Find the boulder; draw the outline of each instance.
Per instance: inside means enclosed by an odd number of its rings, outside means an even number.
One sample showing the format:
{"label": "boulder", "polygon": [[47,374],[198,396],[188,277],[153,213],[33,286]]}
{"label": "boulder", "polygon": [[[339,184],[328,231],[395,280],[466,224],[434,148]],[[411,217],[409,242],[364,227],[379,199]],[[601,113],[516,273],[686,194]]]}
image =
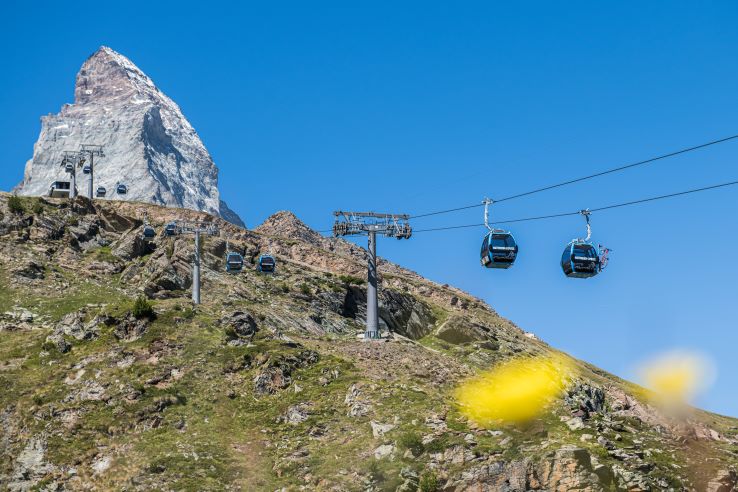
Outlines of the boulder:
{"label": "boulder", "polygon": [[118,322],[113,332],[114,336],[119,340],[126,341],[133,341],[139,339],[148,329],[149,319],[137,319],[131,314],[130,314]]}
{"label": "boulder", "polygon": [[285,372],[282,368],[276,367],[267,367],[259,372],[254,378],[254,391],[258,394],[273,394],[280,390],[289,386],[292,380],[289,374]]}
{"label": "boulder", "polygon": [[738,487],[738,473],[734,470],[720,470],[713,479],[709,481],[706,487],[706,492],[734,492]]}
{"label": "boulder", "polygon": [[28,261],[21,266],[17,268],[13,271],[14,276],[34,280],[45,279],[45,267],[42,265],[34,261]]}
{"label": "boulder", "polygon": [[370,423],[372,430],[373,437],[376,439],[380,438],[390,431],[395,428],[395,424],[382,424],[374,421],[370,421]]}
{"label": "boulder", "polygon": [[100,230],[99,223],[99,219],[96,217],[92,218],[84,217],[82,219],[78,219],[77,224],[67,227],[67,231],[70,237],[69,242],[72,247],[79,250],[86,250],[100,245],[98,239],[98,234]]}
{"label": "boulder", "polygon": [[453,315],[436,331],[436,336],[440,339],[452,344],[459,344],[482,341],[486,341],[491,338],[487,328],[469,321],[468,319],[457,315]]}
{"label": "boulder", "polygon": [[395,452],[395,446],[391,444],[384,444],[376,448],[374,452],[374,456],[376,460],[387,458],[392,456]]}
{"label": "boulder", "polygon": [[418,474],[409,467],[406,467],[401,469],[399,477],[404,480],[402,484],[397,488],[395,492],[417,492],[419,485],[419,478]]}
{"label": "boulder", "polygon": [[379,295],[379,315],[389,330],[412,339],[419,339],[429,334],[435,326],[436,320],[430,307],[412,295],[385,288]]}
{"label": "boulder", "polygon": [[363,397],[361,385],[357,384],[352,384],[348,390],[344,402],[349,407],[348,416],[355,417],[359,417],[367,415],[371,409],[371,405],[369,401]]}
{"label": "boulder", "polygon": [[71,345],[67,342],[62,333],[56,333],[56,332],[46,337],[46,344],[54,348],[63,354],[69,352]]}
{"label": "boulder", "polygon": [[57,216],[37,216],[34,221],[30,231],[30,238],[35,241],[52,241],[61,239],[63,237],[66,230],[66,222]]}
{"label": "boulder", "polygon": [[585,383],[577,383],[567,391],[564,399],[573,412],[579,412],[578,416],[584,419],[588,419],[591,413],[601,413],[605,410],[606,402],[605,391],[601,388]]}
{"label": "boulder", "polygon": [[48,474],[54,471],[55,467],[46,461],[46,456],[47,445],[45,439],[38,437],[34,437],[28,441],[25,447],[16,460],[14,469],[10,480],[7,486],[9,491],[25,491],[30,490],[44,478]]}
{"label": "boulder", "polygon": [[254,389],[257,394],[273,394],[289,386],[292,381],[292,374],[296,369],[310,366],[318,362],[319,358],[317,352],[310,350],[302,350],[296,354],[278,357],[268,360],[254,378]]}
{"label": "boulder", "polygon": [[141,231],[137,229],[133,229],[124,234],[122,238],[116,243],[112,251],[113,255],[123,260],[128,261],[152,253],[155,248],[154,244],[143,239]]}
{"label": "boulder", "polygon": [[309,416],[308,409],[310,405],[303,403],[298,404],[290,406],[285,414],[281,417],[280,417],[279,421],[292,425],[297,425],[307,420]]}
{"label": "boulder", "polygon": [[612,468],[617,485],[621,489],[627,490],[630,492],[643,492],[650,491],[653,489],[652,485],[647,476],[638,472],[629,470],[621,466],[613,465]]}
{"label": "boulder", "polygon": [[98,336],[97,323],[84,324],[82,312],[78,311],[65,315],[56,326],[56,331],[79,340],[90,340],[95,338]]}
{"label": "boulder", "polygon": [[243,338],[251,338],[258,330],[256,319],[249,312],[237,311],[220,319],[219,321],[221,325],[225,326],[228,335]]}

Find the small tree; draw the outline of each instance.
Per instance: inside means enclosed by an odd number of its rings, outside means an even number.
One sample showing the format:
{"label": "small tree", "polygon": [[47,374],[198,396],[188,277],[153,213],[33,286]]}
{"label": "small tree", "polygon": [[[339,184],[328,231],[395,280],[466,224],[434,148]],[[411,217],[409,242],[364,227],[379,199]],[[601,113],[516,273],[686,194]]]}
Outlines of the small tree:
{"label": "small tree", "polygon": [[141,294],[134,303],[132,311],[133,316],[137,319],[141,319],[146,318],[153,319],[155,315],[152,304],[148,301],[146,297]]}
{"label": "small tree", "polygon": [[24,212],[24,208],[23,203],[21,198],[16,195],[11,195],[8,200],[8,208],[11,213],[19,214]]}

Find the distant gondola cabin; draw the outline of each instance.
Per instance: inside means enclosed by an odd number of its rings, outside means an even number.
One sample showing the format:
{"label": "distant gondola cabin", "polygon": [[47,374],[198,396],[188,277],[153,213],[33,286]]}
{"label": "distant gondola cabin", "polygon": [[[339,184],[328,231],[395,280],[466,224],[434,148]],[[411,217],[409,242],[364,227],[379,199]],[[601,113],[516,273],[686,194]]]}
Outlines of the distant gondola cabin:
{"label": "distant gondola cabin", "polygon": [[271,273],[275,272],[276,268],[276,262],[275,258],[271,255],[265,255],[267,254],[259,256],[258,263],[257,265],[258,271],[265,273]]}
{"label": "distant gondola cabin", "polygon": [[229,252],[226,256],[226,271],[231,272],[240,272],[243,268],[244,261],[242,255],[238,253],[234,252]]}
{"label": "distant gondola cabin", "polygon": [[147,241],[151,241],[152,240],[156,237],[156,233],[154,228],[148,225],[145,225],[143,231],[143,239]]}

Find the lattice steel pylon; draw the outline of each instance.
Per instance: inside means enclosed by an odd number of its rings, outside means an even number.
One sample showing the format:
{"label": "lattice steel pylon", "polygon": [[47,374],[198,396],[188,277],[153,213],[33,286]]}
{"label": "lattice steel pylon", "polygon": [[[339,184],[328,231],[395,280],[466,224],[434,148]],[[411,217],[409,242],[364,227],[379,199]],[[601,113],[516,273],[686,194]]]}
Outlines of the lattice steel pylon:
{"label": "lattice steel pylon", "polygon": [[367,313],[365,339],[376,339],[380,338],[378,319],[377,274],[376,235],[380,234],[399,239],[409,239],[412,235],[412,229],[409,223],[409,215],[403,214],[380,214],[372,212],[354,212],[334,211],[335,221],[333,227],[333,237],[352,235],[368,235],[368,272],[367,295]]}
{"label": "lattice steel pylon", "polygon": [[193,234],[195,239],[192,280],[192,302],[196,305],[200,305],[200,268],[201,264],[200,253],[200,236],[203,234],[213,236],[219,235],[218,227],[213,224],[173,221],[176,225],[175,234]]}

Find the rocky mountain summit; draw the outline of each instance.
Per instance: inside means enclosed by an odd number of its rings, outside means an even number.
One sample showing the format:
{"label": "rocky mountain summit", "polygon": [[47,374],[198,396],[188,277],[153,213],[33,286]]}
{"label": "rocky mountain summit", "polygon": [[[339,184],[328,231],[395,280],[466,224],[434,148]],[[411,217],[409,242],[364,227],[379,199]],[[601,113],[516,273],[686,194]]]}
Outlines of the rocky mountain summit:
{"label": "rocky mountain summit", "polygon": [[[176,103],[157,88],[153,81],[127,58],[107,47],[102,47],[82,64],[76,79],[74,104],[65,104],[59,114],[50,114],[41,118],[42,128],[31,159],[27,162],[23,181],[17,187],[18,194],[39,196],[47,194],[52,183],[58,180],[70,180],[60,165],[64,151],[78,151],[81,144],[102,145],[105,156],[96,160],[94,172],[95,189],[99,184],[108,190],[105,199],[138,201],[201,211],[220,216],[236,225],[243,225],[241,219],[220,199],[218,187],[218,170],[205,146]],[[87,177],[80,172],[76,188],[85,194]],[[116,188],[119,183],[128,186],[127,195],[117,195]]]}
{"label": "rocky mountain summit", "polygon": [[[0,490],[191,490],[456,491],[737,490],[738,420],[697,410],[677,418],[652,407],[646,391],[579,360],[564,393],[544,415],[524,425],[483,428],[466,419],[455,404],[456,385],[479,371],[512,358],[557,353],[554,349],[504,319],[482,301],[451,287],[437,284],[389,262],[380,261],[380,314],[384,341],[360,342],[366,310],[365,251],[345,240],[321,237],[289,212],[278,212],[255,230],[244,230],[208,214],[129,202],[16,198],[0,193],[0,473]],[[181,217],[218,224],[221,237],[207,237],[203,245],[203,304],[194,308],[189,301],[192,237],[163,235],[163,225]],[[243,253],[247,265],[239,275],[226,273],[223,262],[227,246]],[[266,250],[278,257],[278,273],[266,276],[255,271],[256,258]],[[144,213],[160,234],[150,243],[141,237]]]}

